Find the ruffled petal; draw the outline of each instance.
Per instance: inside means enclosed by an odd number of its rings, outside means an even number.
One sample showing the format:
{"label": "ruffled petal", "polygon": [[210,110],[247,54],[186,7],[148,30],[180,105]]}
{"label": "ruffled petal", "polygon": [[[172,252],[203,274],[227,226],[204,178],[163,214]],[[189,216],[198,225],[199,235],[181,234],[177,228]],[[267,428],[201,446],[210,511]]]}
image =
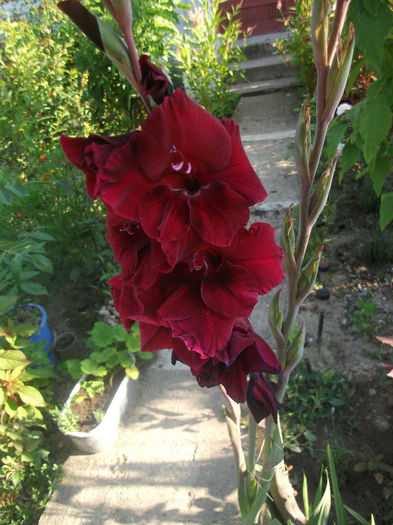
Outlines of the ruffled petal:
{"label": "ruffled petal", "polygon": [[169,242],[183,239],[187,235],[189,227],[189,213],[187,203],[187,199],[184,193],[180,191],[173,191],[169,187],[161,185],[156,187],[147,193],[140,199],[139,208],[139,215],[142,226],[145,232],[159,242]]}
{"label": "ruffled petal", "polygon": [[[239,130],[239,126],[232,120],[221,120],[223,126],[224,126],[231,138],[231,157],[226,167],[218,173],[214,174],[214,178],[225,183],[234,191],[244,198],[249,206],[253,205],[264,200],[267,196],[267,192],[263,186],[258,176],[250,163],[242,145]],[[209,179],[213,176],[209,173]]]}
{"label": "ruffled petal", "polygon": [[172,330],[172,336],[180,338],[186,345],[189,349],[199,353],[204,357],[214,357],[218,349],[223,347],[227,342],[231,334],[233,324],[233,320],[223,317],[205,306],[198,294],[193,292],[187,285],[183,285],[161,306],[158,312],[161,322],[166,321]]}
{"label": "ruffled petal", "polygon": [[188,200],[190,212],[190,221],[192,226],[202,239],[216,246],[223,247],[229,246],[232,242],[239,228],[247,224],[249,217],[249,210],[246,201],[239,195],[233,191],[225,184],[216,181],[206,187],[202,187],[197,194],[188,196]]}
{"label": "ruffled petal", "polygon": [[113,151],[124,146],[129,140],[130,134],[112,137],[108,137],[92,134],[85,138],[78,137],[73,138],[62,135],[60,139],[60,143],[68,159],[79,169],[85,173],[87,178],[86,182],[88,195],[93,199],[97,199],[101,194],[103,185],[115,182],[118,180],[116,175],[99,172],[102,170]]}
{"label": "ruffled petal", "polygon": [[135,138],[138,162],[145,175],[152,180],[159,180],[165,173],[170,164],[171,152],[173,145],[182,153],[185,159],[203,171],[216,171],[224,168],[227,164],[231,154],[231,143],[229,135],[218,119],[205,110],[179,89],[177,89],[173,96],[166,97],[160,106],[154,110],[142,124],[142,132]]}
{"label": "ruffled petal", "polygon": [[282,282],[285,277],[282,264],[283,252],[276,242],[274,228],[266,223],[254,223],[249,230],[243,229],[239,232],[238,241],[235,253],[231,255],[231,262],[244,267],[253,275],[259,287],[259,293],[262,295],[266,293]]}
{"label": "ruffled petal", "polygon": [[158,350],[171,348],[172,344],[171,332],[169,328],[144,322],[140,322],[139,325],[141,340],[141,351],[146,352],[158,351]]}
{"label": "ruffled petal", "polygon": [[139,219],[138,214],[138,208],[141,197],[153,187],[152,182],[145,178],[139,167],[132,147],[132,143],[127,143],[126,145],[112,152],[97,176],[105,179],[108,182],[100,186],[99,196],[106,205],[112,207],[117,214],[123,217],[135,220]]}
{"label": "ruffled petal", "polygon": [[236,318],[239,317],[248,317],[251,313],[258,299],[258,287],[256,282],[252,275],[245,269],[228,261],[226,261],[216,273],[203,279],[201,289],[201,295],[206,305],[216,312],[226,317]]}

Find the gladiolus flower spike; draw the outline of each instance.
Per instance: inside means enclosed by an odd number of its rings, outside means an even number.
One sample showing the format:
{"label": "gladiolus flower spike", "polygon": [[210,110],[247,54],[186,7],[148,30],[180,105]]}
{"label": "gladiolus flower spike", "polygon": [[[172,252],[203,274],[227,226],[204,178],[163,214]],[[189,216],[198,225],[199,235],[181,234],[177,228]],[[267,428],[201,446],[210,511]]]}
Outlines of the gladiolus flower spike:
{"label": "gladiolus flower spike", "polygon": [[280,366],[275,355],[266,342],[255,333],[248,319],[260,295],[265,294],[284,280],[282,264],[283,254],[274,237],[274,229],[266,223],[256,223],[246,228],[249,218],[249,207],[265,199],[267,194],[243,150],[237,125],[231,120],[219,120],[198,105],[179,89],[174,93],[164,74],[150,63],[147,56],[141,56],[140,61],[145,93],[159,104],[142,124],[141,130],[114,137],[91,135],[87,138],[70,138],[62,135],[61,144],[69,160],[86,174],[87,192],[92,199],[100,198],[107,209],[107,239],[121,268],[120,273],[109,281],[115,306],[126,329],[139,321],[142,351],[155,351],[165,348],[173,348],[172,363],[180,361],[187,364],[200,385],[208,387],[223,385],[228,395],[236,402],[247,402],[257,422],[270,413],[276,419],[278,405],[274,396],[274,387],[262,374],[279,374]]}

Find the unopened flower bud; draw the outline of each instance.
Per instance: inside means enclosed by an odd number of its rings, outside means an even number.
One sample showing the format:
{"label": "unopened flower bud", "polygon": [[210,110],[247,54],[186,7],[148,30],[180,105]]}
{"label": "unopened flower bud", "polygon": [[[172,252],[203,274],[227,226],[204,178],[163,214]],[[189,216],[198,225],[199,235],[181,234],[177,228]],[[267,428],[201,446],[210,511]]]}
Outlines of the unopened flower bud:
{"label": "unopened flower bud", "polygon": [[319,216],[326,204],[329,194],[335,171],[338,154],[337,152],[327,169],[323,172],[319,179],[317,184],[311,196],[309,208],[309,212],[308,221],[310,225],[313,225],[317,220]]}
{"label": "unopened flower bud", "polygon": [[327,66],[328,41],[329,17],[330,4],[329,0],[314,0],[312,11],[311,28],[311,38],[314,57],[317,68],[318,70],[320,66]]}
{"label": "unopened flower bud", "polygon": [[269,310],[268,319],[270,328],[274,338],[278,346],[283,345],[285,341],[281,329],[282,327],[283,315],[280,309],[279,300],[282,289],[281,287],[275,294],[271,302]]}
{"label": "unopened flower bud", "polygon": [[296,300],[297,303],[301,303],[309,294],[312,290],[315,284],[318,272],[319,263],[321,258],[322,248],[320,248],[317,252],[308,262],[305,266],[301,269],[297,287]]}
{"label": "unopened flower bud", "polygon": [[296,334],[291,343],[287,351],[286,358],[285,370],[289,372],[293,370],[300,362],[302,358],[304,349],[305,337],[306,333],[305,328],[305,324],[303,323],[300,329]]}
{"label": "unopened flower bud", "polygon": [[337,47],[337,49],[328,73],[327,84],[326,103],[324,115],[329,120],[332,118],[341,99],[345,89],[352,61],[355,42],[355,37],[353,25],[351,23],[350,27],[348,40],[344,50],[341,42]]}
{"label": "unopened flower bud", "polygon": [[295,248],[295,237],[294,228],[293,224],[294,220],[291,216],[292,204],[288,209],[282,226],[281,233],[281,240],[280,244],[284,252],[284,264],[286,269],[288,273],[296,273]]}
{"label": "unopened flower bud", "polygon": [[124,41],[114,30],[110,25],[101,19],[97,19],[100,33],[104,48],[105,53],[120,71],[123,74],[128,78],[133,71],[127,47]]}
{"label": "unopened flower bud", "polygon": [[131,4],[130,0],[103,0],[104,4],[110,12],[112,16],[117,23],[121,29],[131,27],[132,23],[132,13]]}
{"label": "unopened flower bud", "polygon": [[310,181],[309,161],[311,144],[310,117],[310,110],[308,104],[308,98],[303,105],[303,110],[299,116],[295,137],[294,154],[295,160],[301,183],[309,183]]}

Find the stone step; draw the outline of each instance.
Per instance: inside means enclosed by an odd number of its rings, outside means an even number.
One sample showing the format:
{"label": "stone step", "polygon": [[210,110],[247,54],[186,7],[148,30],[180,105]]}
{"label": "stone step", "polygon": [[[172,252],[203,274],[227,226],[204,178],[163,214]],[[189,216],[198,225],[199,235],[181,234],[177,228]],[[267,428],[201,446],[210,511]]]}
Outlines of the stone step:
{"label": "stone step", "polygon": [[239,69],[248,81],[252,82],[271,79],[292,76],[296,75],[294,71],[290,66],[287,60],[278,55],[273,55],[256,58],[239,63]]}
{"label": "stone step", "polygon": [[302,84],[295,76],[286,76],[285,77],[249,82],[245,82],[233,85],[229,88],[229,92],[244,96],[249,96],[262,95],[268,93],[272,93],[292,88],[298,87]]}
{"label": "stone step", "polygon": [[274,33],[266,35],[262,35],[252,36],[246,39],[245,44],[243,39],[239,39],[237,42],[237,46],[242,48],[246,57],[250,60],[256,58],[270,56],[274,53],[275,49],[274,42],[278,39],[285,38],[289,37],[285,31],[281,33]]}

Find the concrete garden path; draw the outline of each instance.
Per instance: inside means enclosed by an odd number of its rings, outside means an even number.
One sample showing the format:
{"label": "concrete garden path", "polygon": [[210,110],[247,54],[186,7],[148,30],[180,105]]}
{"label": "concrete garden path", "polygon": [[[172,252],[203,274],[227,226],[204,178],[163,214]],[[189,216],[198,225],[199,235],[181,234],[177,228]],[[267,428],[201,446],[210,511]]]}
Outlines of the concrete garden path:
{"label": "concrete garden path", "polygon": [[[237,507],[237,475],[222,409],[224,400],[218,389],[201,389],[185,366],[170,364],[170,351],[162,351],[145,369],[140,379],[132,385],[129,404],[123,417],[118,440],[109,452],[92,455],[80,455],[76,452],[68,458],[64,465],[65,477],[59,485],[40,520],[38,525],[115,525],[120,524],[159,525],[237,525],[241,523]],[[300,105],[295,91],[284,90],[279,92],[242,98],[234,116],[240,127],[245,150],[269,193],[267,201],[253,210],[252,220],[268,221],[278,227],[280,216],[290,203],[297,201],[297,185],[292,157],[287,158],[291,148],[297,117],[293,110]],[[267,310],[270,300],[265,296],[254,311],[252,318],[255,329],[267,339]]]}

